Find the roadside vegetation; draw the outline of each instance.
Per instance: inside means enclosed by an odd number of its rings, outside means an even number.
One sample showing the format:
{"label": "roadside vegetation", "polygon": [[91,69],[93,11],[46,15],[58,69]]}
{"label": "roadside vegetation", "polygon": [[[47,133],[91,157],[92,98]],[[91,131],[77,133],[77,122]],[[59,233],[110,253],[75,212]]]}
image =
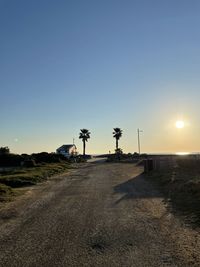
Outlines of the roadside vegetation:
{"label": "roadside vegetation", "polygon": [[119,149],[112,154],[106,154],[107,160],[107,162],[112,162],[119,163],[117,162],[124,163],[139,163],[148,156],[146,155],[148,154],[142,154],[140,156],[137,152],[131,153],[122,153],[124,152],[120,149]]}
{"label": "roadside vegetation", "polygon": [[3,169],[0,172],[0,201],[10,200],[11,198],[17,194],[17,190],[16,189],[21,187],[34,185],[40,182],[42,182],[46,180],[51,176],[68,170],[70,167],[69,163],[64,163],[59,162],[61,163],[47,163],[39,164],[33,167],[15,167]]}
{"label": "roadside vegetation", "polygon": [[[74,158],[66,159],[64,156],[53,153],[41,152],[43,153],[36,153],[29,155],[25,154],[19,155],[10,153],[9,148],[5,147],[0,148],[0,201],[5,201],[9,200],[18,193],[17,189],[22,187],[34,185],[40,182],[47,180],[50,176],[67,171],[71,167],[70,163],[74,162]],[[80,157],[76,157],[76,162],[81,162],[85,160]]]}
{"label": "roadside vegetation", "polygon": [[44,180],[53,175],[64,171],[68,169],[69,169],[69,163],[54,163],[48,164],[42,163],[44,164],[39,164],[34,167],[28,168],[29,167],[24,167],[16,168],[6,169],[0,172],[0,183],[15,188],[28,185],[33,185]]}
{"label": "roadside vegetation", "polygon": [[186,221],[199,224],[200,226],[200,159],[196,158],[188,157],[177,157],[176,161],[176,165],[170,169],[162,171],[151,171],[146,175],[153,180],[159,187],[163,191],[167,198],[173,211],[182,215]]}

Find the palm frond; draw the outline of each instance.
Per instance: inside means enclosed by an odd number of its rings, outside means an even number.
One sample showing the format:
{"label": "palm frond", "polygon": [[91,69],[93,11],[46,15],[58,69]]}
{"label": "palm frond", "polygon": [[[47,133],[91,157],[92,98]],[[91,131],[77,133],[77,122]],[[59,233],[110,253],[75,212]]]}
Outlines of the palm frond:
{"label": "palm frond", "polygon": [[113,137],[117,139],[118,141],[121,137],[122,136],[122,132],[123,132],[121,128],[115,127],[117,128],[113,128],[114,132],[113,130]]}
{"label": "palm frond", "polygon": [[83,140],[88,141],[86,140],[90,138],[90,134],[92,134],[88,131],[90,130],[84,129],[80,129],[79,138]]}

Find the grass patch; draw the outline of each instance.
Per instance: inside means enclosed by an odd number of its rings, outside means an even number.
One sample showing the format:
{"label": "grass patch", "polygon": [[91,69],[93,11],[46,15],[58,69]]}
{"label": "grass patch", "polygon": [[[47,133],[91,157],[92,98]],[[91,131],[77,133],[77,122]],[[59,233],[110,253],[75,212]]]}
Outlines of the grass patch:
{"label": "grass patch", "polygon": [[15,194],[12,188],[3,184],[0,184],[0,201],[9,201]]}
{"label": "grass patch", "polygon": [[30,168],[15,168],[1,171],[0,174],[0,201],[1,201],[8,198],[6,197],[13,195],[14,193],[13,189],[15,188],[19,188],[21,187],[34,185],[38,183],[46,180],[51,176],[65,171],[69,169],[70,165],[67,163],[52,163],[50,164],[41,164],[37,166]]}

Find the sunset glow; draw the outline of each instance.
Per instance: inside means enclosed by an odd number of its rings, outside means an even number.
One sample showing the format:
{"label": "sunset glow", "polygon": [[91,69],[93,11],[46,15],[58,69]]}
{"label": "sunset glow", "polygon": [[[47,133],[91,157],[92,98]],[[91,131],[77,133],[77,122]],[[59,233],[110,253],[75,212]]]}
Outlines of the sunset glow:
{"label": "sunset glow", "polygon": [[103,154],[116,151],[112,133],[114,127],[120,127],[124,133],[120,145],[124,153],[133,153],[138,151],[138,128],[142,128],[141,141],[141,151],[148,153],[175,153],[179,151],[200,151],[200,125],[199,121],[200,113],[199,105],[200,93],[199,87],[200,59],[199,49],[200,45],[199,31],[200,23],[200,1],[174,1],[118,1],[114,0],[106,1],[28,1],[24,0],[16,1],[5,1],[0,1],[0,17],[1,25],[5,25],[1,30],[0,69],[1,76],[0,83],[1,102],[0,109],[1,126],[0,137],[0,147],[8,146],[12,153],[20,153],[54,152],[63,144],[70,144],[75,143],[78,151],[82,152],[82,140],[78,138],[80,129],[89,129],[91,133],[91,138],[87,145],[87,154]]}

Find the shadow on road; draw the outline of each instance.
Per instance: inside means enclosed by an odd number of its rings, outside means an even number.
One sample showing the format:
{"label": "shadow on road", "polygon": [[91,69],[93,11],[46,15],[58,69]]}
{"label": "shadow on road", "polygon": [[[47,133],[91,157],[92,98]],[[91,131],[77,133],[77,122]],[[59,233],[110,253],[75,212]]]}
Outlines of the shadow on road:
{"label": "shadow on road", "polygon": [[114,192],[123,194],[123,196],[114,203],[117,204],[124,200],[130,199],[147,198],[158,198],[162,197],[162,194],[157,190],[154,187],[151,183],[146,180],[142,174],[139,175],[114,187]]}

